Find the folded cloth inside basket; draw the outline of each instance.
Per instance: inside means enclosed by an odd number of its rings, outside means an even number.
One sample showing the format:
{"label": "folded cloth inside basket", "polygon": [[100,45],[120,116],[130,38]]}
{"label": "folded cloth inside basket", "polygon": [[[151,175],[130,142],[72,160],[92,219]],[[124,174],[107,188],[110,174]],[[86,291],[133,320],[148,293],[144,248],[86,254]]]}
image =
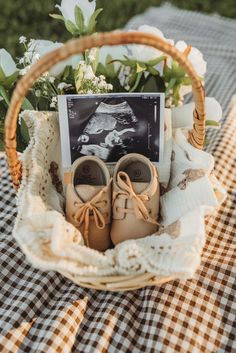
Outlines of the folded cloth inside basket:
{"label": "folded cloth inside basket", "polygon": [[214,158],[208,153],[201,150],[198,150],[189,144],[186,137],[181,129],[176,129],[173,134],[173,147],[172,154],[171,177],[168,190],[160,199],[161,207],[161,213],[163,224],[167,225],[176,221],[189,211],[193,210],[200,206],[216,207],[219,202],[223,202],[226,196],[224,189],[217,183],[215,178],[213,178]]}
{"label": "folded cloth inside basket", "polygon": [[[80,276],[133,275],[149,272],[157,276],[171,276],[175,278],[185,279],[193,276],[200,262],[202,249],[205,242],[204,217],[225,199],[224,191],[211,172],[215,162],[208,153],[196,150],[188,142],[181,129],[177,129],[174,133],[174,145],[172,154],[170,189],[162,197],[161,201],[163,222],[159,231],[152,235],[136,240],[129,240],[119,244],[114,248],[101,253],[84,246],[79,231],[71,224],[65,220],[63,212],[63,195],[55,184],[55,176],[52,172],[56,173],[57,184],[62,180],[60,146],[58,119],[57,114],[52,112],[44,112],[24,111],[23,117],[28,125],[31,139],[28,147],[22,155],[23,174],[18,196],[18,213],[13,234],[30,262],[37,268],[59,271],[79,282]],[[200,196],[199,187],[205,195]]]}

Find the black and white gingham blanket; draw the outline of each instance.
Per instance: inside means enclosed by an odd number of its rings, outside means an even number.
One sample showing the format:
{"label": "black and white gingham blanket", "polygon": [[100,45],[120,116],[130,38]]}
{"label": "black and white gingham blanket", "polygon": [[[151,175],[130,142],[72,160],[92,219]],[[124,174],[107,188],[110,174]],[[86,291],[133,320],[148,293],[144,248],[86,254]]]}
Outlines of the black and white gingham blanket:
{"label": "black and white gingham blanket", "polygon": [[181,284],[177,281],[160,286],[124,293],[101,292],[80,288],[59,274],[42,272],[30,267],[11,234],[16,212],[15,197],[4,158],[0,159],[1,176],[0,199],[0,269],[0,352],[32,352],[51,353],[58,352],[105,353],[127,352],[164,353],[236,352],[236,279],[235,246],[236,224],[236,99],[230,107],[229,103],[236,92],[236,21],[187,12],[165,7],[158,9],[153,9],[131,21],[132,26],[145,23],[158,26],[169,38],[183,39],[202,50],[208,62],[208,77],[206,83],[207,96],[215,96],[224,107],[224,122],[221,130],[211,132],[211,142],[207,149],[216,158],[216,174],[228,192],[228,198],[216,214],[207,221],[207,242],[203,252],[202,263],[194,279]]}

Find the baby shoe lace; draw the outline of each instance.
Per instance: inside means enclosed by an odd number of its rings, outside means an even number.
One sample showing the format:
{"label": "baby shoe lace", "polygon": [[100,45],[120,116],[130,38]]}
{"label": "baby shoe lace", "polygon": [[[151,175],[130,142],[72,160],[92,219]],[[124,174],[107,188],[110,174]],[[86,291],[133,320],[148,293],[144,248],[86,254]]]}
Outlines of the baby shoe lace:
{"label": "baby shoe lace", "polygon": [[156,220],[151,217],[148,209],[145,204],[145,202],[149,201],[149,196],[145,194],[136,194],[134,190],[130,179],[128,175],[124,172],[119,172],[117,176],[117,184],[121,190],[117,191],[119,192],[113,191],[113,205],[117,198],[121,198],[128,199],[132,200],[133,204],[133,209],[118,207],[118,210],[124,212],[124,213],[135,212],[135,214],[138,219],[142,219],[149,223],[158,224]]}
{"label": "baby shoe lace", "polygon": [[98,194],[94,196],[91,200],[84,203],[78,203],[77,206],[78,207],[74,215],[74,218],[78,225],[78,227],[82,226],[84,223],[84,232],[83,236],[84,236],[85,245],[89,247],[89,236],[88,238],[89,230],[90,218],[93,217],[97,228],[102,229],[106,226],[105,214],[102,213],[100,209],[105,206],[106,206],[107,201],[106,200],[102,200],[104,192],[107,192],[107,188],[103,188]]}

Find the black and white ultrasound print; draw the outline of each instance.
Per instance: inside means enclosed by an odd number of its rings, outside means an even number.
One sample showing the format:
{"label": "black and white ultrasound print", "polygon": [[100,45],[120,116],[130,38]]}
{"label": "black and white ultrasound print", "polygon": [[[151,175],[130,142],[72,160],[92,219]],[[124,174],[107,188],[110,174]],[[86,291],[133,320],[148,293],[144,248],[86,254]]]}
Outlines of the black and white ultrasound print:
{"label": "black and white ultrasound print", "polygon": [[[93,155],[100,157],[103,161],[113,163],[119,160],[120,157],[129,153],[139,153],[144,155],[154,162],[160,161],[163,150],[164,116],[164,96],[161,94],[114,94],[88,95],[71,95],[66,96],[66,104],[67,114],[63,113],[63,117],[67,116],[68,121],[70,154],[71,163],[79,157]],[[59,100],[59,111],[60,109],[60,98]]]}

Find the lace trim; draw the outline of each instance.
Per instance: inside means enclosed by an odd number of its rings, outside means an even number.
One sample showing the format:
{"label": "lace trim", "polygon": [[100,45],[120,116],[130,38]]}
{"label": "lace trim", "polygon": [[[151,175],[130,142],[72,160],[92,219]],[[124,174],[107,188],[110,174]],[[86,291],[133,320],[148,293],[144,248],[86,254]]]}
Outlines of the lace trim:
{"label": "lace trim", "polygon": [[[120,244],[111,250],[101,253],[83,246],[83,239],[77,229],[71,224],[66,221],[63,214],[64,196],[60,194],[52,184],[51,176],[49,171],[51,162],[55,162],[61,166],[60,155],[59,131],[57,114],[52,112],[43,112],[25,111],[22,115],[28,126],[31,139],[29,145],[22,155],[21,159],[23,166],[22,181],[18,196],[18,214],[14,228],[14,235],[28,259],[35,267],[45,270],[53,270],[61,272],[70,272],[73,276],[90,275],[105,275],[120,274],[129,275],[143,273],[147,271],[159,276],[172,276],[185,279],[193,276],[200,262],[200,255],[205,241],[204,216],[206,209],[202,206],[181,218],[177,230],[174,225],[172,230],[166,227],[163,233],[136,240],[130,240]],[[196,225],[189,227],[189,233],[186,229],[189,219],[194,220]],[[59,178],[62,178],[61,170],[59,170]]]}

